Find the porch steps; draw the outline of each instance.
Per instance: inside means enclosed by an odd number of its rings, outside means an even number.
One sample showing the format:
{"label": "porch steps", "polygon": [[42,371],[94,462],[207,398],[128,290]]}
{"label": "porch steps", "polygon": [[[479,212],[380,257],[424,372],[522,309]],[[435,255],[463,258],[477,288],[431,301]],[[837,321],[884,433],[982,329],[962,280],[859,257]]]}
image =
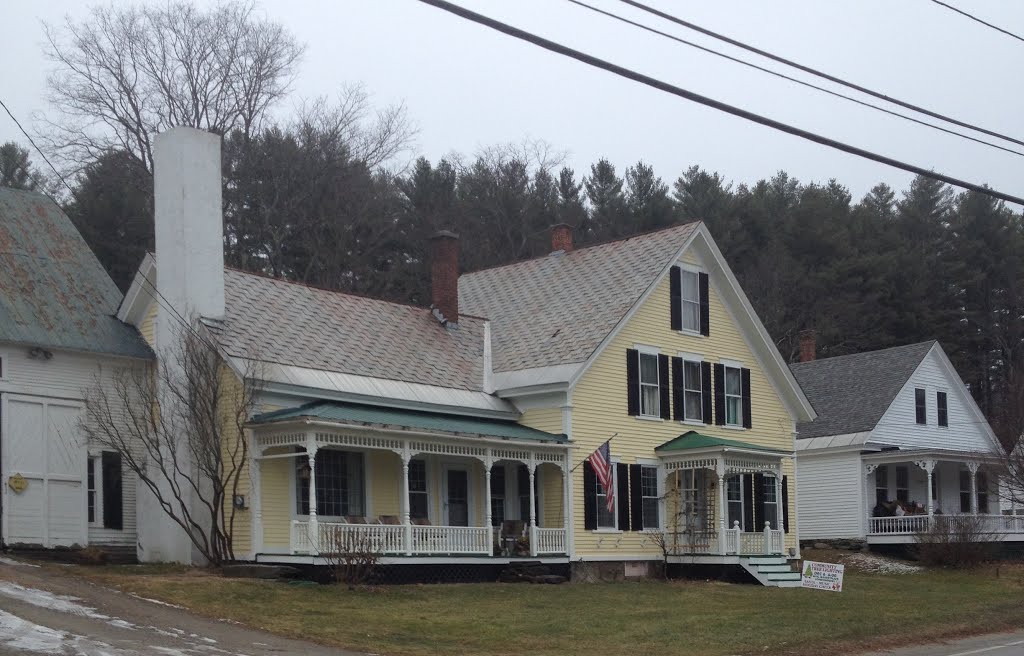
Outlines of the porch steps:
{"label": "porch steps", "polygon": [[742,567],[763,585],[775,587],[799,587],[801,583],[801,572],[793,571],[787,560],[781,556],[757,556],[747,557],[740,557],[740,563]]}

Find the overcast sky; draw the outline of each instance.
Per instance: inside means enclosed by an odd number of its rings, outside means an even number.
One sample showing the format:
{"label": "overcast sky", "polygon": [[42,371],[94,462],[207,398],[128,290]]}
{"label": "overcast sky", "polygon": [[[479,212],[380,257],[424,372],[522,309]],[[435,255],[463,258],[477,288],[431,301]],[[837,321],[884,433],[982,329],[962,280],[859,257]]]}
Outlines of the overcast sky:
{"label": "overcast sky", "polygon": [[[616,77],[492,31],[413,0],[261,0],[259,9],[291,30],[308,48],[294,91],[295,99],[335,94],[343,82],[363,82],[379,104],[405,102],[420,131],[415,151],[434,160],[454,150],[470,154],[490,144],[539,138],[568,153],[568,162],[582,175],[596,158],[607,156],[620,170],[643,158],[670,184],[686,166],[697,164],[736,182],[752,182],[783,169],[804,182],[838,179],[858,198],[881,180],[902,190],[911,178],[908,174],[819,146]],[[964,18],[928,0],[891,1],[751,0],[686,1],[648,0],[652,5],[708,28],[885,93],[1014,137],[1023,137],[1024,93],[1020,84],[1024,44]],[[618,23],[561,0],[456,0],[459,4],[594,55],[722,101],[888,156],[1024,196],[1024,158],[979,145],[836,99]],[[85,3],[69,0],[3,1],[4,38],[0,40],[0,96],[29,129],[33,113],[47,111],[42,22],[86,15]],[[1024,32],[1024,3],[1017,0],[949,0],[953,4],[1012,31]],[[591,0],[594,4],[688,39],[750,59],[757,57],[663,22],[613,0]],[[0,113],[0,140],[25,141],[7,116]]]}

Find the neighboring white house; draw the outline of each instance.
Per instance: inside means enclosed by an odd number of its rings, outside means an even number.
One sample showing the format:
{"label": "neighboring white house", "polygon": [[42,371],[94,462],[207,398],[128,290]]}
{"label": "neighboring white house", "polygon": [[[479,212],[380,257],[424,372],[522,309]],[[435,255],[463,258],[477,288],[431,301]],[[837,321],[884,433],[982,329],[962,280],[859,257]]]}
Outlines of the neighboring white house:
{"label": "neighboring white house", "polygon": [[[928,342],[845,356],[801,362],[790,367],[819,416],[815,421],[798,425],[798,507],[801,539],[865,539],[870,543],[907,543],[930,523],[934,515],[978,514],[987,516],[985,527],[1010,539],[1024,540],[1024,520],[1000,514],[997,477],[990,464],[1000,448],[991,428],[938,342]],[[896,501],[911,510],[903,516],[887,516],[874,510],[882,503]],[[801,352],[813,358],[813,345],[802,345]]]}
{"label": "neighboring white house", "polygon": [[114,317],[122,295],[66,215],[52,200],[38,193],[0,188],[0,427],[0,540],[5,546],[68,547],[94,545],[117,548],[134,557],[136,550],[136,484],[117,455],[87,443],[78,426],[85,390],[96,383],[98,373],[152,358],[152,353],[137,331]]}

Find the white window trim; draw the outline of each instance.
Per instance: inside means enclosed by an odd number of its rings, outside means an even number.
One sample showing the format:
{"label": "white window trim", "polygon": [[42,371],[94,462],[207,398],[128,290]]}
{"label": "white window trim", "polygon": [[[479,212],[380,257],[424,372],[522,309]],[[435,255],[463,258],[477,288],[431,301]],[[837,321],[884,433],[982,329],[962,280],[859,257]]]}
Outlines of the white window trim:
{"label": "white window trim", "polygon": [[661,351],[659,347],[641,344],[634,344],[633,349],[641,353],[644,353],[652,355],[660,355]]}
{"label": "white window trim", "polygon": [[659,527],[645,527],[640,531],[643,533],[659,533],[664,530],[666,509],[666,502],[664,486],[664,470],[660,461],[656,459],[636,458],[636,464],[642,467],[649,467],[656,468],[657,472],[657,493],[659,501]]}
{"label": "white window trim", "polygon": [[781,499],[779,497],[779,492],[781,484],[781,478],[770,472],[767,472],[762,474],[762,486],[765,480],[771,480],[771,486],[762,490],[762,494],[766,494],[769,489],[776,498],[774,501],[764,501],[761,503],[765,506],[771,505],[775,506],[775,525],[772,526],[773,530],[782,530],[783,519]]}
{"label": "white window trim", "polygon": [[[699,308],[703,300],[700,297],[699,275],[706,272],[699,267],[688,264],[680,263],[676,265],[682,271],[698,274],[698,298],[697,302]],[[699,325],[696,330],[683,327],[676,332],[690,336],[701,337],[706,337],[701,333]],[[682,316],[682,310],[683,304],[687,302],[682,297],[682,291],[680,288],[680,316]]]}
{"label": "white window trim", "polygon": [[[410,458],[410,463],[414,460],[423,462],[424,470],[424,480],[426,489],[425,493],[417,492],[412,492],[410,487],[410,497],[408,501],[410,506],[410,519],[411,517],[411,498],[413,494],[422,494],[426,497],[427,503],[427,519],[432,522],[434,521],[433,512],[434,498],[432,493],[432,485],[433,483],[430,463],[423,453]],[[367,499],[366,507],[369,508],[369,499]],[[401,508],[401,499],[399,499],[399,508]],[[367,476],[364,471],[364,478]],[[369,514],[367,519],[370,520]]]}
{"label": "white window trim", "polygon": [[[636,344],[634,348],[638,353],[637,367],[638,381],[639,388],[638,393],[639,414],[635,417],[639,419],[648,420],[664,421],[660,413],[664,409],[660,408],[661,386],[660,358],[661,352],[657,347]],[[640,356],[645,355],[654,356],[657,362],[658,370],[659,408],[659,414],[643,414],[643,391],[645,384],[642,379]],[[649,387],[651,383],[645,383]]]}
{"label": "white window trim", "polygon": [[[94,518],[92,522],[88,522],[88,515],[86,518],[88,527],[103,528],[104,524],[103,509],[103,491],[102,468],[102,452],[96,452],[87,454],[88,462],[93,464],[94,470],[95,503],[94,514]],[[88,510],[88,476],[86,476],[86,510]]]}
{"label": "white window trim", "polygon": [[[623,533],[625,530],[618,526],[619,516],[619,505],[620,501],[618,493],[618,465],[621,458],[613,456],[611,459],[612,476],[613,480],[611,484],[615,487],[613,517],[615,521],[615,527],[602,527],[598,526],[591,532],[598,533]],[[595,494],[595,502],[597,501]]]}
{"label": "white window trim", "polygon": [[[723,374],[725,378],[722,382],[723,395],[726,403],[724,428],[740,430],[746,430],[744,425],[743,406],[742,381],[742,374],[743,364],[736,361],[723,359],[719,361],[723,366]],[[741,388],[739,396],[729,394],[727,390],[728,369],[734,369],[740,371],[740,382]],[[739,398],[740,402],[739,423],[728,423],[728,400],[731,398]]]}
{"label": "white window trim", "polygon": [[[685,418],[685,362],[696,362],[702,365],[704,361],[703,355],[685,352],[678,352],[677,357],[684,361],[684,394],[683,409],[684,419],[678,420],[680,424],[695,426],[706,427],[710,418],[704,417],[700,420]],[[713,390],[703,390],[703,372],[702,370],[701,375],[702,415],[703,415],[704,401],[704,394],[710,393],[713,394]]]}
{"label": "white window trim", "polygon": [[[915,420],[914,425],[918,427],[930,427],[928,420],[928,393],[929,391],[927,386],[917,386],[915,385],[912,397],[912,405],[915,415]],[[921,389],[924,393],[924,423],[917,422],[917,391]],[[937,417],[936,419],[936,426],[937,424]]]}

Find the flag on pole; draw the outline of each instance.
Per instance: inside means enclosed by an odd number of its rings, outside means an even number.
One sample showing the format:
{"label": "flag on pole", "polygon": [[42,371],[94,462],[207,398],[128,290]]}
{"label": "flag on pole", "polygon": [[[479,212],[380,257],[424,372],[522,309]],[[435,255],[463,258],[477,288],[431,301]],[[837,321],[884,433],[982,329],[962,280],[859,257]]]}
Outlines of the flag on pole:
{"label": "flag on pole", "polygon": [[610,438],[590,455],[588,459],[606,495],[606,503],[608,512],[614,512],[615,503],[614,492],[614,483],[611,459],[610,458]]}

